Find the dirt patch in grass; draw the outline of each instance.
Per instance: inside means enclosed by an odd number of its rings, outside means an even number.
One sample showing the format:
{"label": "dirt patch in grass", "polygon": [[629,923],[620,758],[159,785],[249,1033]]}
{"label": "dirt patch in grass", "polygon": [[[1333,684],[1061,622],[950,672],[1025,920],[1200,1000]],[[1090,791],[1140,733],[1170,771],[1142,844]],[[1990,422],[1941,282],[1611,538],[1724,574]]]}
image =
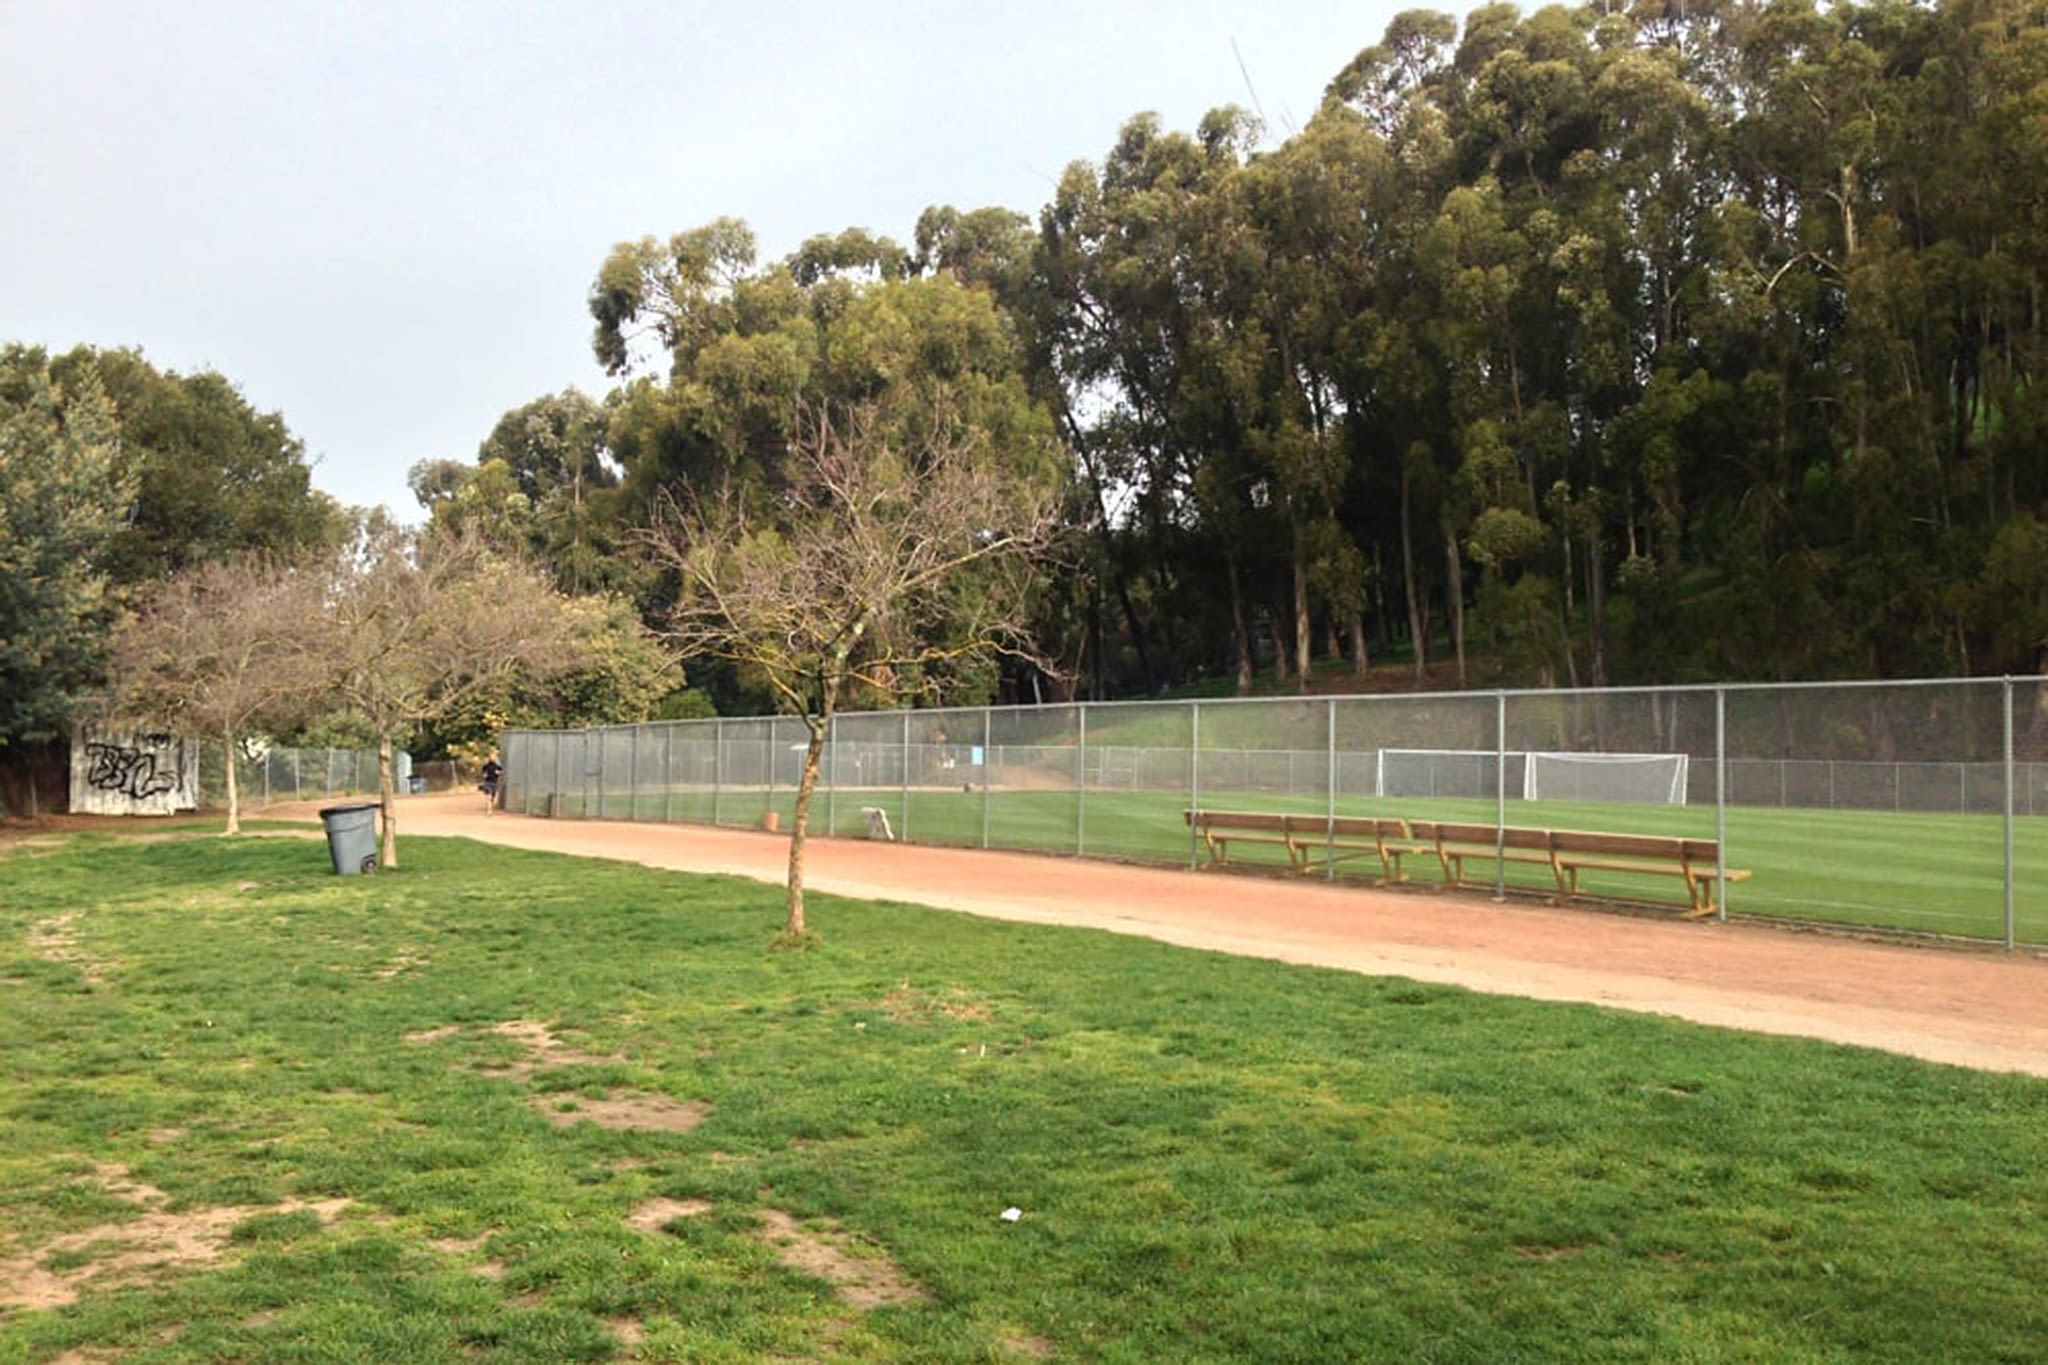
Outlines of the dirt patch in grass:
{"label": "dirt patch in grass", "polygon": [[628,1213],[626,1221],[629,1226],[646,1233],[659,1233],[670,1223],[680,1218],[703,1216],[715,1207],[707,1201],[695,1199],[679,1199],[667,1197],[656,1197],[642,1202]]}
{"label": "dirt patch in grass", "polygon": [[52,1309],[75,1302],[85,1291],[135,1283],[162,1271],[210,1264],[220,1259],[235,1228],[254,1217],[312,1210],[324,1225],[354,1202],[344,1197],[317,1201],[288,1200],[271,1206],[225,1206],[168,1212],[169,1197],[161,1190],[134,1179],[124,1166],[105,1164],[95,1166],[93,1180],[107,1194],[137,1208],[137,1216],[68,1233],[14,1255],[0,1258],[0,1308]]}
{"label": "dirt patch in grass", "polygon": [[618,1064],[622,1058],[581,1052],[564,1042],[545,1024],[527,1020],[513,1020],[493,1024],[487,1031],[509,1039],[523,1046],[528,1054],[525,1059],[502,1065],[483,1068],[483,1074],[524,1080],[542,1069],[583,1065],[606,1066]]}
{"label": "dirt patch in grass", "polygon": [[461,1025],[449,1025],[431,1029],[413,1031],[402,1035],[402,1041],[410,1045],[426,1045],[460,1035],[464,1031]]}
{"label": "dirt patch in grass", "polygon": [[1049,1340],[1041,1336],[1025,1333],[1008,1333],[996,1338],[995,1344],[999,1350],[1009,1355],[1033,1359],[1051,1359],[1055,1354],[1055,1348]]}
{"label": "dirt patch in grass", "polygon": [[[468,1260],[478,1256],[490,1238],[488,1232],[469,1239],[449,1238],[434,1239],[431,1244],[436,1250],[455,1259]],[[470,1265],[471,1272],[480,1278],[494,1282],[502,1280],[508,1269],[500,1259],[485,1257]]]}
{"label": "dirt patch in grass", "polygon": [[559,1128],[587,1121],[607,1129],[685,1133],[694,1131],[711,1112],[703,1102],[678,1100],[668,1096],[609,1092],[602,1098],[545,1094],[531,1096],[529,1102]]}
{"label": "dirt patch in grass", "polygon": [[[612,1089],[597,1097],[556,1092],[531,1095],[527,1102],[558,1127],[567,1128],[586,1121],[608,1129],[684,1133],[694,1131],[711,1111],[706,1103]],[[528,1054],[521,1060],[480,1068],[480,1075],[524,1081],[543,1070],[573,1066],[614,1066],[623,1058],[582,1052],[560,1038],[548,1025],[530,1020],[511,1020],[490,1025],[485,1031],[518,1042]],[[458,1025],[403,1034],[404,1042],[420,1045],[446,1040],[466,1031]]]}
{"label": "dirt patch in grass", "polygon": [[853,1238],[831,1225],[805,1226],[783,1210],[760,1209],[764,1238],[784,1265],[832,1284],[840,1300],[863,1312],[890,1305],[921,1301],[929,1297],[926,1291],[909,1278],[883,1253],[871,1247],[857,1247]]}
{"label": "dirt patch in grass", "polygon": [[991,1022],[994,1016],[983,997],[963,987],[955,986],[938,991],[914,987],[907,981],[885,994],[880,1003],[880,1010],[895,1022],[921,1022],[941,1017],[960,1022]]}
{"label": "dirt patch in grass", "polygon": [[35,922],[28,931],[26,941],[31,952],[40,960],[75,967],[88,984],[101,984],[105,972],[112,964],[84,952],[79,945],[76,911]]}

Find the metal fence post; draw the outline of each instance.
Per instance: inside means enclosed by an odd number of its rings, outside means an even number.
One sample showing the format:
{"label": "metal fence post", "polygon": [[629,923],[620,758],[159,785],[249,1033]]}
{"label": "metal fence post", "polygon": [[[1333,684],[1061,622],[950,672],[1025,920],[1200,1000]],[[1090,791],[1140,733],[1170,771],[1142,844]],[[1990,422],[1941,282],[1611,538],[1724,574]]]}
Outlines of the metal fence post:
{"label": "metal fence post", "polygon": [[642,794],[640,776],[640,755],[643,725],[634,722],[629,733],[628,820],[640,819],[640,799]]}
{"label": "metal fence post", "polygon": [[981,847],[986,850],[990,845],[990,799],[992,763],[992,709],[986,705],[982,708],[983,728],[983,737],[981,773],[982,779],[982,820]]}
{"label": "metal fence post", "polygon": [[1726,687],[1717,685],[1715,689],[1715,790],[1717,863],[1716,868],[1716,919],[1725,924],[1727,916],[1727,858],[1726,815],[1727,811],[1726,694]]}
{"label": "metal fence post", "polygon": [[1337,733],[1336,698],[1330,698],[1325,702],[1327,715],[1326,766],[1326,879],[1333,881],[1335,876],[1334,829],[1336,814],[1337,770]]}
{"label": "metal fence post", "polygon": [[904,842],[910,842],[910,771],[911,765],[910,712],[907,708],[902,714],[901,721],[900,778],[901,783],[899,837]]}
{"label": "metal fence post", "polygon": [[2003,827],[2004,889],[2004,933],[2006,950],[2013,950],[2016,944],[2014,836],[2015,832],[2014,693],[2011,676],[2003,679],[2003,732],[2004,798]]}
{"label": "metal fence post", "polygon": [[662,796],[662,822],[668,823],[673,821],[674,768],[673,753],[675,734],[680,722],[669,721],[663,725]]}
{"label": "metal fence post", "polygon": [[1190,702],[1189,779],[1189,844],[1188,865],[1192,871],[1198,866],[1198,832],[1193,816],[1200,808],[1199,764],[1201,703],[1197,700]]}
{"label": "metal fence post", "polygon": [[726,722],[722,718],[714,718],[713,725],[714,760],[713,765],[712,822],[714,828],[721,823],[721,802],[723,782],[723,763],[725,748],[724,731]]}
{"label": "metal fence post", "polygon": [[1087,706],[1086,702],[1076,702],[1078,722],[1078,742],[1076,752],[1076,856],[1085,856],[1085,838],[1086,820],[1085,809],[1086,787]]}
{"label": "metal fence post", "polygon": [[826,766],[827,800],[826,809],[828,838],[836,829],[836,799],[838,748],[836,736],[837,715],[828,719],[826,743]]}
{"label": "metal fence post", "polygon": [[1507,695],[1505,691],[1496,692],[1496,876],[1495,899],[1499,901],[1505,900],[1505,861],[1506,795],[1505,763],[1506,759],[1506,723]]}

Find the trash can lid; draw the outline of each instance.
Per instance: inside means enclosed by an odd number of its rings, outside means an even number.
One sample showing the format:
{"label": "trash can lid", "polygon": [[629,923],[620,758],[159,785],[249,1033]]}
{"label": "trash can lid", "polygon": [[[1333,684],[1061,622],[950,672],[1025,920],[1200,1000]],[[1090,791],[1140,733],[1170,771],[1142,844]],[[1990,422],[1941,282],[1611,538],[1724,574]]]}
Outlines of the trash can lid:
{"label": "trash can lid", "polygon": [[377,802],[367,802],[336,805],[320,809],[318,813],[323,818],[332,815],[350,813],[359,811],[380,809],[381,803]]}

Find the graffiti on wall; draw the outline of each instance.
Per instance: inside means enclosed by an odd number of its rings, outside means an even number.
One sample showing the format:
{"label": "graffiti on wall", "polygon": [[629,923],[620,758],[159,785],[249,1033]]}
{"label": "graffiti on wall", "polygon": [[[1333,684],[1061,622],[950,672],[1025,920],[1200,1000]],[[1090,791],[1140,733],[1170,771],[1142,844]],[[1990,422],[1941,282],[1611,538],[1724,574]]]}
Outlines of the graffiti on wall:
{"label": "graffiti on wall", "polygon": [[113,815],[165,815],[197,806],[197,747],[181,736],[161,731],[118,732],[87,727],[73,735],[71,771],[71,807],[76,812]]}
{"label": "graffiti on wall", "polygon": [[100,792],[124,794],[134,800],[145,800],[174,790],[177,785],[177,772],[160,770],[159,759],[173,745],[174,737],[166,733],[136,736],[138,743],[134,745],[104,742],[87,742],[85,746],[89,761],[86,783]]}

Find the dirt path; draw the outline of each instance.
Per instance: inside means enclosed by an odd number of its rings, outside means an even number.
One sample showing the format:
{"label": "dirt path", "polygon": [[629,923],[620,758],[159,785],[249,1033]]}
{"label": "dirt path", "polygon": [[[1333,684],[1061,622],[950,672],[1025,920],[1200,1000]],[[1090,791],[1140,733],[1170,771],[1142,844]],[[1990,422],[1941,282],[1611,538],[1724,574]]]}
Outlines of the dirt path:
{"label": "dirt path", "polygon": [[[808,886],[861,898],[910,902],[1013,920],[1100,928],[1188,946],[1550,1000],[1587,1002],[1718,1025],[1875,1047],[1940,1062],[2048,1077],[2048,960],[2035,955],[1909,946],[1738,925],[1693,924],[1416,892],[1387,892],[1266,878],[1151,869],[1034,855],[928,848],[840,839],[812,839],[807,850]],[[406,799],[399,832],[464,836],[518,847],[634,861],[667,869],[730,874],[779,883],[786,872],[787,836],[702,827],[549,820],[483,812],[478,796],[464,793]]]}

